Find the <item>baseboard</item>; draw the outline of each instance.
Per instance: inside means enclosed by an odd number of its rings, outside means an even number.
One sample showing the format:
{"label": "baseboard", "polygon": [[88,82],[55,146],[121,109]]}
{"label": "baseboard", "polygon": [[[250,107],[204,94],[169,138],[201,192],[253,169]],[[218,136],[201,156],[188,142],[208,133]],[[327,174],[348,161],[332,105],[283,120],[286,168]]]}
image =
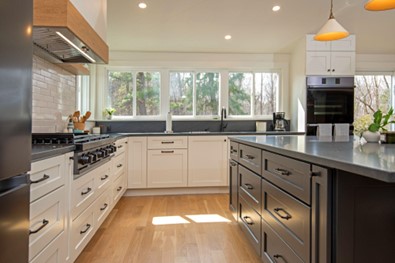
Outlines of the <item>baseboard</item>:
{"label": "baseboard", "polygon": [[229,193],[229,188],[227,187],[190,187],[188,188],[171,188],[149,189],[127,189],[125,193],[124,192],[124,196],[145,196],[166,195],[174,195],[197,194],[220,194]]}

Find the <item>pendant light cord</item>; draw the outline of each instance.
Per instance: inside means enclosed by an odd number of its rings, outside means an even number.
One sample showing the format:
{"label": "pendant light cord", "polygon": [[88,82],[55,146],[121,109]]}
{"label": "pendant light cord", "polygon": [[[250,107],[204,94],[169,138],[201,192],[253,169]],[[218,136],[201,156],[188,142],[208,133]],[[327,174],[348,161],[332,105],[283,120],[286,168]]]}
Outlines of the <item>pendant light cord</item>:
{"label": "pendant light cord", "polygon": [[334,19],[333,10],[333,0],[331,0],[331,6],[329,19]]}

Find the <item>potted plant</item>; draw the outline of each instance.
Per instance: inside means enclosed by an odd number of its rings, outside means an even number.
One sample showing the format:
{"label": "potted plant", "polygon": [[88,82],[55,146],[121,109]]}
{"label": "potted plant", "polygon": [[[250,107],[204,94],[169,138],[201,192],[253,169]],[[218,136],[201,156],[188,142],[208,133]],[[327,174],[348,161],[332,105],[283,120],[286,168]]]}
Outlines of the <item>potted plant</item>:
{"label": "potted plant", "polygon": [[111,120],[113,115],[116,111],[114,108],[110,107],[109,107],[105,109],[104,113],[106,114],[106,118],[109,120]]}
{"label": "potted plant", "polygon": [[374,116],[369,115],[365,115],[361,117],[354,121],[353,126],[354,124],[354,134],[364,138],[368,142],[378,142],[380,139],[380,132],[382,131],[387,132],[386,126],[389,124],[395,123],[395,121],[391,119],[394,111],[392,106],[389,111],[385,114],[379,109],[372,115]]}

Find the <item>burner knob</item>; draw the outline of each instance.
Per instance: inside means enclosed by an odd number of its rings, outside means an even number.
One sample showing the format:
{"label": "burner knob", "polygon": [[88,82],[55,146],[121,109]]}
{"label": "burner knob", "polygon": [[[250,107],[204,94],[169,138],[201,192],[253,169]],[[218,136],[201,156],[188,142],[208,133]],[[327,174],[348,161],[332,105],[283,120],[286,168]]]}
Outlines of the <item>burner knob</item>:
{"label": "burner knob", "polygon": [[104,157],[103,152],[101,150],[97,150],[95,153],[95,155],[99,158]]}
{"label": "burner knob", "polygon": [[91,153],[87,154],[91,157],[91,161],[92,163],[96,161],[97,161],[97,155],[93,153]]}
{"label": "burner knob", "polygon": [[103,157],[107,157],[109,154],[109,153],[108,149],[103,149],[101,150],[103,154]]}
{"label": "burner knob", "polygon": [[108,146],[109,152],[110,153],[112,153],[116,152],[116,147],[112,145],[110,146]]}
{"label": "burner knob", "polygon": [[84,165],[90,163],[90,157],[87,155],[83,155],[81,156],[80,156],[78,161],[79,161],[80,164]]}

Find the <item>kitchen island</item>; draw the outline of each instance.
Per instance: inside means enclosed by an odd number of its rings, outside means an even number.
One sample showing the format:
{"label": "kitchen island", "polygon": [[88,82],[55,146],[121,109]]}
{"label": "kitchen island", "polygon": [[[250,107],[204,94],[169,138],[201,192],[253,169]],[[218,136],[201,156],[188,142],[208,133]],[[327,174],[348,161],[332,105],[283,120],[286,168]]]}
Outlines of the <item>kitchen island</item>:
{"label": "kitchen island", "polygon": [[395,196],[395,145],[373,143],[361,144],[358,137],[326,137],[286,135],[276,136],[255,136],[231,137],[230,156],[230,207],[236,214],[241,227],[264,262],[274,262],[280,258],[287,262],[335,262],[339,263],[359,262],[392,262],[394,258],[393,248],[395,244]]}

